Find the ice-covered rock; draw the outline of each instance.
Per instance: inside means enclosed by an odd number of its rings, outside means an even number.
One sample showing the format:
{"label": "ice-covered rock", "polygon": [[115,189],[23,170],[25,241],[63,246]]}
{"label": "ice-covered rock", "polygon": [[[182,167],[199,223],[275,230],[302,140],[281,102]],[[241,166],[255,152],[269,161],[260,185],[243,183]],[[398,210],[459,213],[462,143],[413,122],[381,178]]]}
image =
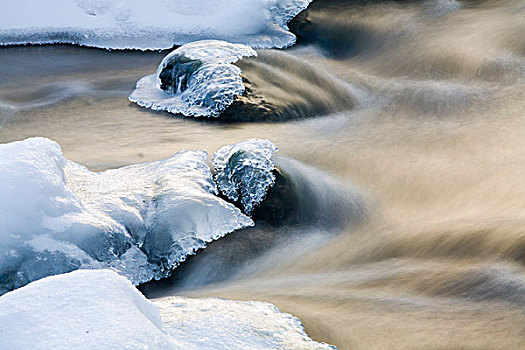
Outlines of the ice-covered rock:
{"label": "ice-covered rock", "polygon": [[0,145],[0,253],[0,294],[46,276],[87,268],[112,268],[136,284],[168,276],[172,268],[196,250],[204,247],[206,243],[233,231],[253,224],[252,220],[235,207],[217,196],[217,189],[207,162],[207,153],[200,151],[182,151],[165,160],[129,166],[96,174],[82,166],[65,159],[59,145],[49,139],[33,138],[27,140]]}
{"label": "ice-covered rock", "polygon": [[154,302],[149,301],[124,278],[109,270],[77,271],[66,274],[44,278],[0,297],[0,348],[24,350],[53,349],[215,349],[336,349],[326,344],[315,342],[306,335],[300,321],[291,315],[282,313],[273,305],[261,302],[239,302],[220,299],[192,299],[173,297]]}
{"label": "ice-covered rock", "polygon": [[241,44],[232,44],[227,42],[214,40],[205,40],[186,44],[175,50],[165,57],[159,66],[156,74],[147,76],[139,80],[135,89],[128,99],[141,106],[157,110],[163,110],[175,114],[182,114],[186,116],[197,116],[216,117],[234,102],[234,96],[242,94],[245,90],[241,76],[241,69],[232,64],[243,57],[255,56],[258,54],[251,48]]}
{"label": "ice-covered rock", "polygon": [[288,31],[287,22],[308,6],[311,0],[152,0],[75,0],[68,1],[58,0],[19,0],[3,2],[0,16],[0,45],[67,43],[111,49],[132,49],[149,50],[168,49],[174,46],[205,39],[217,39],[244,44],[257,48],[285,47],[295,43],[295,36]]}
{"label": "ice-covered rock", "polygon": [[274,186],[275,180],[275,176],[273,173],[275,166],[271,156],[279,150],[272,142],[262,139],[251,139],[246,141],[231,145],[221,147],[213,156],[212,162],[216,172],[215,177],[219,190],[229,199],[235,202],[240,202],[245,213],[249,215],[257,205],[263,201],[270,187]]}

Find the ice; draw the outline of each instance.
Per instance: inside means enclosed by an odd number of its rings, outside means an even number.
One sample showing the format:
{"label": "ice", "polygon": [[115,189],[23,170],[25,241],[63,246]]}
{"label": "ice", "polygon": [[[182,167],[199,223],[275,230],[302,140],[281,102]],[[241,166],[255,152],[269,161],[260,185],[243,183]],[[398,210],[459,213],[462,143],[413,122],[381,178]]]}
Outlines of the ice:
{"label": "ice", "polygon": [[216,298],[194,299],[179,297],[170,297],[158,300],[154,302],[160,309],[160,313],[166,325],[166,332],[176,339],[190,336],[192,340],[181,349],[270,349],[303,350],[337,350],[334,346],[313,341],[305,332],[300,320],[292,315],[283,313],[276,307],[269,303],[257,301],[240,302]]}
{"label": "ice", "polygon": [[252,139],[232,145],[222,146],[213,156],[212,163],[216,172],[215,177],[219,190],[223,194],[229,199],[235,202],[240,202],[245,213],[249,215],[257,205],[263,201],[268,191],[275,183],[275,176],[273,173],[275,166],[271,156],[279,150],[272,142],[262,139]]}
{"label": "ice", "polygon": [[111,268],[137,284],[169,276],[173,268],[207,243],[236,230],[253,225],[253,221],[232,204],[218,197],[219,189],[229,200],[239,203],[247,215],[265,198],[268,189],[275,183],[273,155],[278,148],[268,140],[254,139],[220,148],[212,158],[216,173],[214,177],[207,163],[207,153],[202,151],[180,151],[168,159],[95,173],[80,165],[65,159],[59,145],[45,138],[32,138],[26,140],[0,145],[0,278],[0,294],[20,287],[34,280],[79,269]]}
{"label": "ice", "polygon": [[129,281],[110,270],[80,270],[65,274],[44,278],[0,297],[0,348],[25,350],[58,349],[216,349],[336,349],[326,344],[314,342],[306,334],[299,320],[291,315],[282,313],[273,305],[261,302],[241,302],[219,299],[192,299],[173,297],[153,302],[149,301],[133,287]]}
{"label": "ice", "polygon": [[159,66],[156,74],[145,77],[138,81],[136,88],[128,99],[144,107],[156,110],[163,110],[176,114],[182,114],[186,116],[197,116],[216,117],[234,102],[234,96],[242,94],[245,90],[241,76],[241,69],[231,64],[243,57],[256,56],[256,52],[250,47],[243,45],[214,40],[205,40],[183,45],[165,57]]}
{"label": "ice", "polygon": [[257,48],[287,47],[295,43],[295,36],[289,32],[286,23],[310,4],[311,0],[152,0],[75,0],[19,0],[3,2],[0,17],[0,45],[67,43],[111,49],[132,49],[149,50],[168,49],[174,46],[205,39],[216,39],[245,44]]}
{"label": "ice", "polygon": [[0,294],[46,276],[82,269],[110,267],[128,278],[135,284],[168,276],[173,268],[196,250],[204,247],[206,243],[254,223],[236,207],[217,196],[217,189],[207,162],[207,153],[200,151],[181,151],[166,160],[134,165],[95,174],[83,166],[64,159],[59,145],[45,138],[33,138],[22,141],[0,145],[0,268]]}

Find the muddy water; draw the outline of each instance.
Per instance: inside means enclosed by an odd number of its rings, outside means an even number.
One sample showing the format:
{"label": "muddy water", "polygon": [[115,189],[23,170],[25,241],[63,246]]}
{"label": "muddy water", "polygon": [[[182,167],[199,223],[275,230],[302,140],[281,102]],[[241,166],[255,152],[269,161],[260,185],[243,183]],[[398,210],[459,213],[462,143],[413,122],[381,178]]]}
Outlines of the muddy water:
{"label": "muddy water", "polygon": [[[46,136],[59,142],[68,158],[97,170],[167,157],[180,149],[203,149],[213,152],[218,146],[254,137],[268,138],[280,147],[280,153],[331,175],[325,181],[343,182],[366,202],[366,214],[347,228],[309,226],[277,227],[263,224],[210,245],[206,253],[191,260],[173,283],[146,291],[152,297],[171,294],[265,300],[300,317],[311,337],[337,345],[340,349],[525,349],[525,137],[525,9],[521,1],[458,1],[380,2],[318,0],[291,25],[299,37],[298,45],[283,52],[263,51],[258,57],[237,63],[259,96],[254,102],[283,106],[283,118],[278,122],[246,122],[226,123],[188,119],[142,109],[126,101],[137,79],[153,72],[165,53],[110,52],[64,46],[0,48],[0,142],[7,142],[31,136]],[[356,213],[337,214],[352,217]]]}

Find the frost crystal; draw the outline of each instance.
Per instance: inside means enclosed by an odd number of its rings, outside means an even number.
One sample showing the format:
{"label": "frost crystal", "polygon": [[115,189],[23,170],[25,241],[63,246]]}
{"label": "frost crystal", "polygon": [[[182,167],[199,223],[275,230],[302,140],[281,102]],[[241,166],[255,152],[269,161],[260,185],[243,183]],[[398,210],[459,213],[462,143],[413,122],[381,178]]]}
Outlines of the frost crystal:
{"label": "frost crystal", "polygon": [[240,201],[245,213],[250,215],[256,206],[260,204],[264,199],[268,191],[275,184],[275,177],[273,173],[275,166],[271,156],[279,150],[272,142],[262,139],[252,139],[232,145],[223,146],[214,154],[212,162],[216,171],[215,179],[218,185],[219,190],[229,199],[235,202]]}

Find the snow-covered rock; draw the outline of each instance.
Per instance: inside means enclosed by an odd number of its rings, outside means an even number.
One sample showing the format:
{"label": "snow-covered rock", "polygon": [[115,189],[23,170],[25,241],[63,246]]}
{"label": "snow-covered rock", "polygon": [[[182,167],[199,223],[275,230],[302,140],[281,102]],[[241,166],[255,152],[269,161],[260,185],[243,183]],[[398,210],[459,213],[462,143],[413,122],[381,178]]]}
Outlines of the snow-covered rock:
{"label": "snow-covered rock", "polygon": [[221,147],[213,156],[212,163],[216,172],[215,177],[219,190],[229,199],[235,202],[240,201],[245,213],[249,215],[257,205],[263,201],[268,191],[275,184],[275,176],[273,173],[275,166],[271,156],[278,151],[277,146],[268,140],[260,139],[251,139],[246,141],[231,145]]}
{"label": "snow-covered rock", "polygon": [[186,116],[197,116],[216,117],[229,106],[233,103],[235,96],[244,93],[245,89],[241,76],[241,69],[232,64],[243,57],[255,56],[258,54],[251,48],[241,44],[232,44],[227,42],[214,40],[206,40],[186,44],[175,50],[165,57],[159,66],[156,74],[146,76],[138,81],[136,88],[129,98],[133,102],[141,106],[157,110],[163,110],[175,114],[182,114]]}
{"label": "snow-covered rock", "polygon": [[27,140],[0,145],[0,253],[0,294],[19,287],[39,278],[80,269],[112,268],[136,284],[168,276],[172,268],[210,241],[247,226],[253,225],[253,221],[234,206],[218,197],[216,186],[207,163],[207,153],[200,151],[182,151],[165,160],[135,165],[95,174],[82,166],[65,159],[59,145],[49,139],[33,138]]}
{"label": "snow-covered rock", "polygon": [[300,321],[291,315],[282,313],[273,305],[262,302],[239,302],[220,299],[190,299],[172,296],[152,303],[136,290],[128,280],[109,270],[81,271],[44,278],[0,297],[0,348],[21,350],[60,349],[222,349],[336,349],[330,345],[315,342],[306,335]]}
{"label": "snow-covered rock", "polygon": [[167,49],[194,41],[206,39],[217,39],[244,44],[257,48],[285,47],[295,43],[295,36],[288,31],[287,22],[308,6],[311,0],[154,0],[147,1],[143,0],[16,0],[18,1],[3,1],[0,16],[0,45],[67,43],[111,49],[131,49],[150,50]]}

